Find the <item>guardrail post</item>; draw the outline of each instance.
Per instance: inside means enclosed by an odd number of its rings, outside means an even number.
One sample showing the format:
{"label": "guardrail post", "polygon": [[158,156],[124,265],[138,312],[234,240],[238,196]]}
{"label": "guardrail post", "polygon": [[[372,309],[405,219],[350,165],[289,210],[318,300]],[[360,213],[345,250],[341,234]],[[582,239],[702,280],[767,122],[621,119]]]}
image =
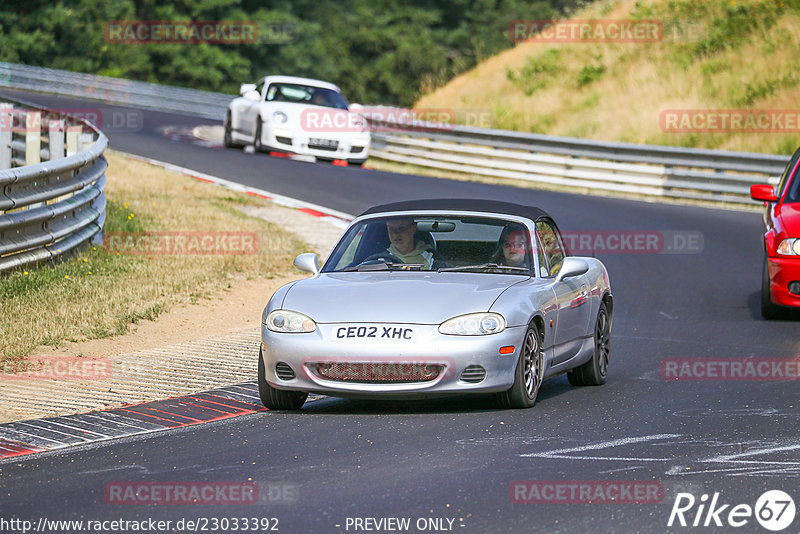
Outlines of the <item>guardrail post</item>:
{"label": "guardrail post", "polygon": [[78,152],[79,148],[78,145],[79,137],[82,132],[82,126],[68,126],[66,134],[66,153],[67,157],[68,157]]}
{"label": "guardrail post", "polygon": [[41,115],[39,111],[28,111],[25,115],[25,157],[26,165],[31,165],[41,163]]}
{"label": "guardrail post", "polygon": [[7,103],[0,103],[0,170],[11,169],[12,153],[11,144],[12,138],[13,116],[13,104]]}
{"label": "guardrail post", "polygon": [[94,142],[94,138],[93,134],[89,133],[82,133],[79,138],[79,149],[84,150],[88,149]]}
{"label": "guardrail post", "polygon": [[50,161],[65,158],[65,120],[50,120],[48,123],[48,132]]}

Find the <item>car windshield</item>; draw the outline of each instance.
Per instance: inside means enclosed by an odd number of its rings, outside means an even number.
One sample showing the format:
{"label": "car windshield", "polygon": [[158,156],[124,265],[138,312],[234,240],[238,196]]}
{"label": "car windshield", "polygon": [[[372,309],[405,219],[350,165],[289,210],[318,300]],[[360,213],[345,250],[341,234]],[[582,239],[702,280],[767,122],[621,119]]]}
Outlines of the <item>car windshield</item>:
{"label": "car windshield", "polygon": [[271,83],[267,91],[266,101],[282,102],[293,102],[347,110],[348,104],[341,94],[335,91],[329,89],[306,85],[282,83]]}
{"label": "car windshield", "polygon": [[451,216],[404,216],[368,219],[351,227],[341,239],[323,268],[323,272],[367,271],[388,270],[486,273],[525,275],[531,276],[532,249],[529,230],[522,224],[498,218]]}

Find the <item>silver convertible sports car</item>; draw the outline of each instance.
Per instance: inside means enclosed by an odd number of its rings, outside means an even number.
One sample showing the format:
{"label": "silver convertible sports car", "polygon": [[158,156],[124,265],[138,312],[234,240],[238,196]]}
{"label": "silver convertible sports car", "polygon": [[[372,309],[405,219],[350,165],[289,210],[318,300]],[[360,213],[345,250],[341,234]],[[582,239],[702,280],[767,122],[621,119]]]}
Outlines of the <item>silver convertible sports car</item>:
{"label": "silver convertible sports car", "polygon": [[342,397],[383,398],[422,398],[459,394],[495,394],[503,407],[526,408],[533,405],[543,379],[566,372],[572,385],[601,385],[607,378],[613,302],[607,270],[598,259],[570,256],[555,222],[541,209],[498,201],[459,199],[437,199],[393,203],[372,208],[353,220],[320,270],[316,254],[300,254],[293,264],[314,276],[287,284],[275,292],[263,312],[258,381],[261,400],[268,409],[299,410],[310,392]]}

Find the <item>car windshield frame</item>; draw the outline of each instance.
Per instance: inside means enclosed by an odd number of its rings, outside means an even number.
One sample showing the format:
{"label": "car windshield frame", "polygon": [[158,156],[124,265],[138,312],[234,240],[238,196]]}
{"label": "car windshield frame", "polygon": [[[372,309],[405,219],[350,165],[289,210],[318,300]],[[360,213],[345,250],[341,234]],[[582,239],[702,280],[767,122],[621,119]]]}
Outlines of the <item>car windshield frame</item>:
{"label": "car windshield frame", "polygon": [[[503,274],[530,277],[536,277],[539,270],[539,263],[537,250],[538,244],[536,237],[534,222],[525,217],[496,213],[439,211],[421,210],[417,211],[376,213],[360,217],[354,220],[344,233],[323,265],[320,272],[330,274],[348,272],[362,272],[389,271],[418,272],[423,274],[440,273],[478,273]],[[357,233],[364,232],[369,224],[404,218],[431,221],[435,219],[441,221],[452,221],[459,220],[463,223],[479,224],[482,222],[488,226],[506,226],[513,223],[520,225],[525,232],[527,262],[524,272],[520,272],[519,268],[492,263],[485,260],[471,262],[467,264],[455,266],[448,263],[438,266],[433,265],[429,268],[412,264],[398,264],[387,258],[385,267],[368,264],[362,269],[355,269],[355,264],[341,263],[349,252],[354,263],[362,245],[354,241]],[[441,235],[434,231],[435,240],[447,243],[453,240],[442,239]],[[348,252],[347,249],[352,247],[356,249]],[[496,233],[501,234],[502,228]],[[482,244],[493,242],[489,240]],[[442,259],[447,262],[446,256]]]}
{"label": "car windshield frame", "polygon": [[[335,109],[348,110],[350,105],[341,93],[332,89],[306,84],[282,82],[272,82],[267,87],[264,94],[264,102],[283,102],[317,106]],[[296,99],[291,97],[292,90],[304,93],[306,97],[300,97]],[[316,102],[312,101],[317,95],[321,96],[322,100]],[[288,96],[283,89],[289,89]],[[282,96],[278,99],[274,98],[279,94]]]}
{"label": "car windshield frame", "polygon": [[796,203],[800,202],[800,160],[794,162],[793,168],[785,186],[782,203],[787,204]]}

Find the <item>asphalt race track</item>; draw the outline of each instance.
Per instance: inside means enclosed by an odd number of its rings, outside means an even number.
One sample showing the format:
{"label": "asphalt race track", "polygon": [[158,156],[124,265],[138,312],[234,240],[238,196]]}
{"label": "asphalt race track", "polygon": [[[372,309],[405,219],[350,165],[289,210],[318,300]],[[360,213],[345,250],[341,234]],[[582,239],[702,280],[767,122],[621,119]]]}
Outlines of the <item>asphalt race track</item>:
{"label": "asphalt race track", "polygon": [[[545,208],[565,231],[678,232],[667,236],[702,236],[701,246],[675,253],[596,253],[609,269],[615,302],[610,372],[606,386],[574,389],[563,375],[544,382],[534,409],[518,411],[498,410],[487,399],[447,400],[432,402],[373,402],[323,398],[295,414],[260,412],[218,422],[13,459],[0,463],[0,517],[28,520],[171,520],[174,532],[177,520],[206,518],[208,531],[235,531],[231,522],[211,530],[211,518],[275,518],[280,532],[410,532],[453,531],[465,534],[493,532],[766,532],[752,516],[736,530],[727,524],[729,510],[740,503],[754,507],[761,493],[778,488],[800,502],[800,398],[797,380],[665,381],[660,371],[663,360],[681,358],[800,359],[800,319],[764,322],[758,310],[762,255],[760,214],[573,195],[300,162],[201,146],[164,137],[164,127],[209,124],[207,120],[142,110],[142,127],[136,131],[105,129],[112,148],[168,162],[353,214],[381,202],[426,197],[474,197],[513,201]],[[256,483],[260,491],[257,504],[171,505],[152,506],[118,504],[108,496],[108,487],[133,482]],[[514,482],[584,481],[596,488],[609,481],[638,481],[664,488],[658,497],[642,503],[621,502],[567,503],[563,495],[537,503],[512,503]],[[693,522],[703,493],[729,507],[718,516],[725,526],[714,528],[714,518],[698,517],[699,527],[666,526],[678,492],[690,492],[699,502],[684,515]],[[28,93],[25,99],[58,108],[113,107]],[[408,530],[393,530],[395,523],[356,522],[356,519],[411,518]],[[684,243],[671,237],[663,243],[677,248]],[[799,532],[800,517],[785,532]]]}

